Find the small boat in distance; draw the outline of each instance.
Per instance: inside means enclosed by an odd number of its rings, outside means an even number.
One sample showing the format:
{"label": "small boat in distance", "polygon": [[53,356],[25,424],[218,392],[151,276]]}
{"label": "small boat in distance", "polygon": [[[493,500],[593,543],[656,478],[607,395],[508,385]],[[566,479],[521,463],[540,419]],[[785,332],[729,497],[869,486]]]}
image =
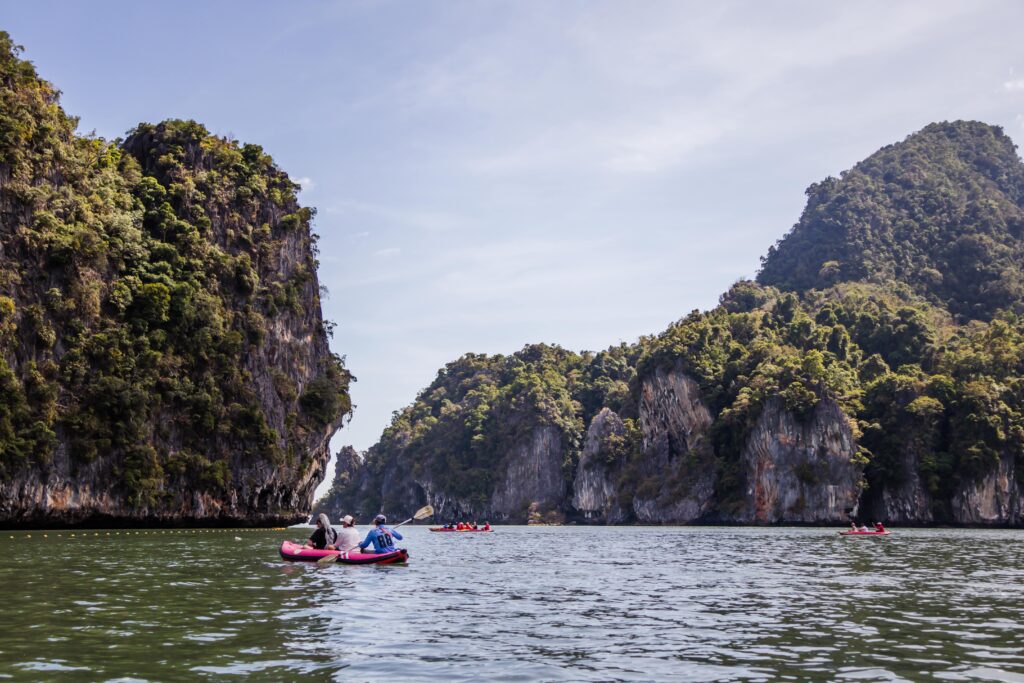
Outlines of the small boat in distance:
{"label": "small boat in distance", "polygon": [[873,527],[861,526],[859,527],[852,521],[850,528],[838,533],[842,536],[883,536],[890,535],[891,532],[885,529],[884,525],[879,522],[874,523]]}

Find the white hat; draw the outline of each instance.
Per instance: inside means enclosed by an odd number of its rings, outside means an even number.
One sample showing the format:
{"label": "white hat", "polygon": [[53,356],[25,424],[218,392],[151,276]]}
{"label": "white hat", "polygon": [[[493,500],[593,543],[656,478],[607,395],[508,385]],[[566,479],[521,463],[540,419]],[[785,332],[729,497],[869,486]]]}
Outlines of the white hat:
{"label": "white hat", "polygon": [[342,522],[347,525],[351,525],[354,523],[354,519],[351,515],[347,515],[342,518]]}

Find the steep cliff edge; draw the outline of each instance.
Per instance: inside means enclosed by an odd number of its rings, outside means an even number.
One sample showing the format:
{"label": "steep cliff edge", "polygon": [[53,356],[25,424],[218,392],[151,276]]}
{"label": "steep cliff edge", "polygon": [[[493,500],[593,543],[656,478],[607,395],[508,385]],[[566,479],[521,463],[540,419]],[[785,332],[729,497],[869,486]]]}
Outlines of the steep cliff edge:
{"label": "steep cliff edge", "polygon": [[612,470],[618,459],[618,452],[627,437],[626,427],[618,414],[607,408],[602,408],[592,419],[588,428],[573,484],[572,508],[580,514],[587,523],[605,523],[614,524],[626,521],[630,517],[619,499],[619,488],[615,481],[617,473]]}
{"label": "steep cliff edge", "polygon": [[305,518],[328,459],[328,440],[350,411],[348,371],[329,349],[320,307],[312,210],[298,206],[297,187],[260,148],[215,137],[194,121],[139,124],[120,145],[75,134],[75,122],[59,107],[57,90],[39,78],[5,33],[0,38],[0,347],[0,525],[207,523],[279,524]]}
{"label": "steep cliff edge", "polygon": [[863,463],[858,462],[856,445],[849,419],[835,402],[828,400],[818,403],[807,420],[801,421],[785,409],[780,400],[771,398],[766,404],[748,438],[742,457],[746,473],[747,486],[742,506],[737,513],[724,517],[727,521],[737,523],[807,523],[811,524],[844,523],[857,514],[863,474]]}
{"label": "steep cliff edge", "polygon": [[641,439],[640,454],[632,460],[632,471],[625,481],[636,481],[632,502],[633,517],[638,521],[646,523],[686,523],[702,518],[713,501],[715,472],[709,434],[713,419],[696,382],[684,372],[682,364],[676,363],[672,369],[659,368],[640,382],[638,408]]}

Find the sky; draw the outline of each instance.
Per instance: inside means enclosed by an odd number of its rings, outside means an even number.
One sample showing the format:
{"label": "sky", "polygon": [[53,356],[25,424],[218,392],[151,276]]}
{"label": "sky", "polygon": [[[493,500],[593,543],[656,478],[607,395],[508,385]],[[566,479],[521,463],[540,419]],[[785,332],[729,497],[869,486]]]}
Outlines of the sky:
{"label": "sky", "polygon": [[709,309],[735,280],[756,275],[760,256],[799,219],[806,188],[936,120],[975,119],[1002,126],[1017,143],[1024,139],[1024,4],[1015,0],[810,2],[506,1],[387,2],[359,1],[155,3],[35,1],[3,4],[0,22],[44,76],[62,90],[64,109],[80,118],[80,131],[115,139],[142,121],[193,118],[219,134],[259,144],[302,186],[301,202],[317,209],[324,316],[337,324],[331,344],[355,375],[353,419],[331,441],[334,452],[348,443],[363,451],[375,442],[395,411],[409,404],[443,365],[466,353],[511,353],[534,341],[591,351],[659,332],[694,309]]}

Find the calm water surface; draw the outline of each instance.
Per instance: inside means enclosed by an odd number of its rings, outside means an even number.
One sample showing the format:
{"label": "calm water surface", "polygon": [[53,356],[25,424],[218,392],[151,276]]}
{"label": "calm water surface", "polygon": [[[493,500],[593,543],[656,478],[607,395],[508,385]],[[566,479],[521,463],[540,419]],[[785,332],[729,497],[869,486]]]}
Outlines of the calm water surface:
{"label": "calm water surface", "polygon": [[1024,531],[900,530],[890,538],[843,539],[827,529],[498,527],[494,534],[435,534],[419,526],[405,534],[412,561],[406,567],[311,566],[281,562],[276,551],[283,538],[299,538],[303,531],[110,534],[0,532],[0,680],[127,680],[493,681],[922,680],[1024,680]]}

